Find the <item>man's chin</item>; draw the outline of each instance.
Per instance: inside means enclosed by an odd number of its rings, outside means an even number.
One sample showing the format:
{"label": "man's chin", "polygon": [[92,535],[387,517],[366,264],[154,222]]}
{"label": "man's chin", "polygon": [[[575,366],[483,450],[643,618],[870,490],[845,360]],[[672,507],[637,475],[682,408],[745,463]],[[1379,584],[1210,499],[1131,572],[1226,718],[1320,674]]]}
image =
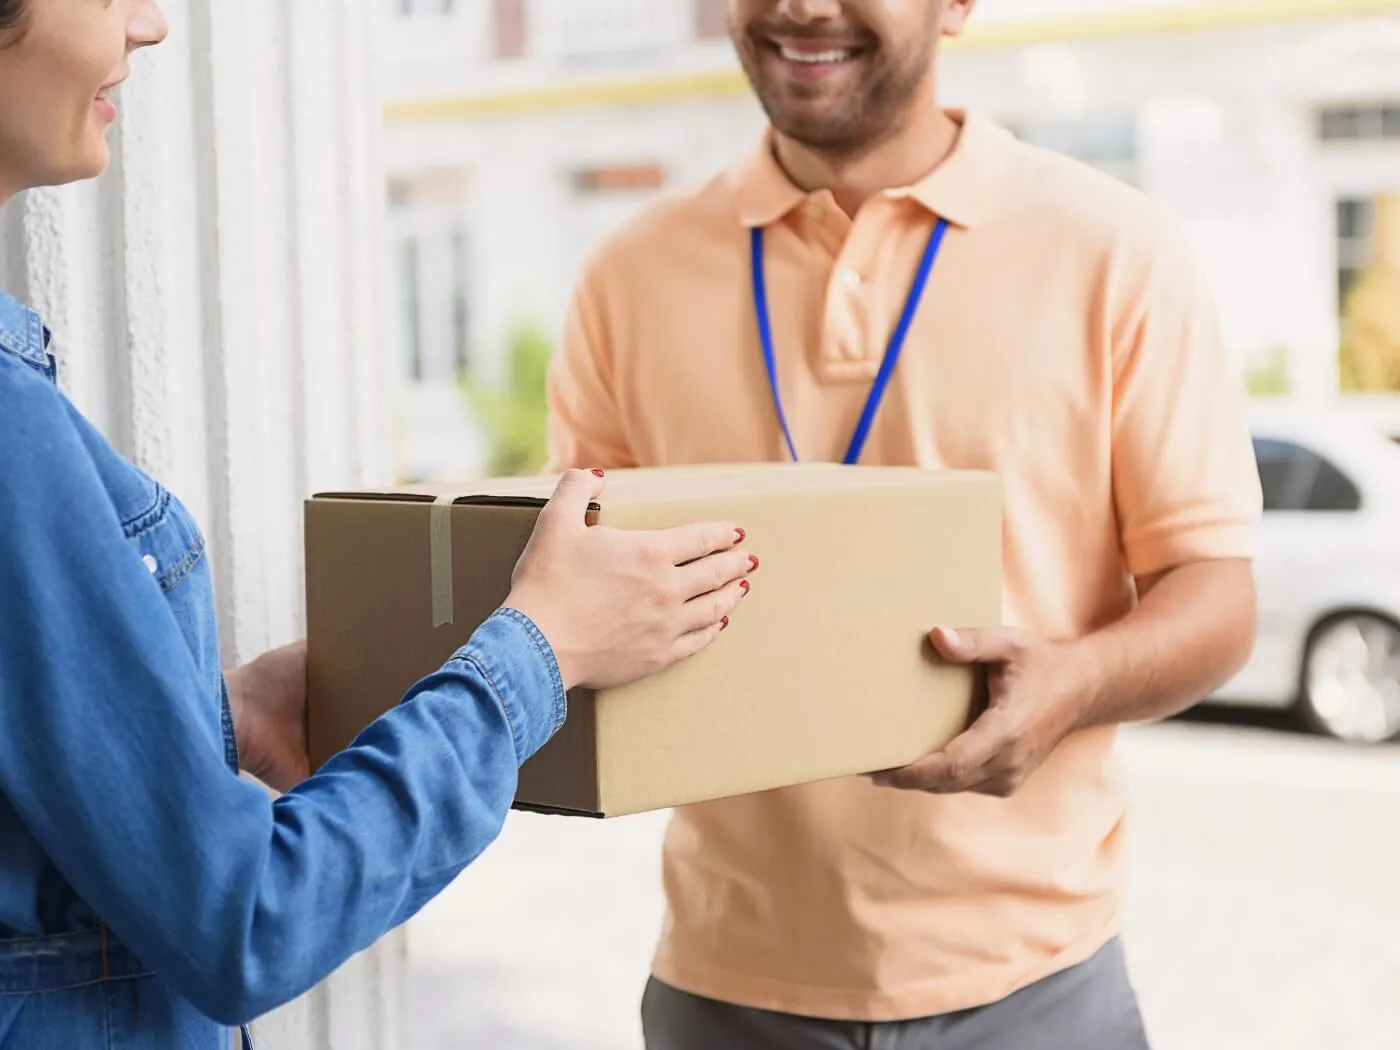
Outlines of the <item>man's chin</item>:
{"label": "man's chin", "polygon": [[781,119],[772,120],[773,127],[786,138],[817,153],[842,156],[861,152],[862,146],[858,136],[842,133],[842,121],[838,115],[804,114],[799,118],[785,113]]}

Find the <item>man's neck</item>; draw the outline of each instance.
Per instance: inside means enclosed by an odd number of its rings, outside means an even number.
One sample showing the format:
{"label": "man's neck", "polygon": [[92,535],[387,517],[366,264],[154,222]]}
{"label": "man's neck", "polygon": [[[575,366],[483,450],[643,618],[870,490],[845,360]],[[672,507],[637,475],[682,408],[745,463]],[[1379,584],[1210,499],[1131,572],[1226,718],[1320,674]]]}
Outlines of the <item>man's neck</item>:
{"label": "man's neck", "polygon": [[928,174],[946,159],[955,145],[960,129],[957,122],[931,101],[914,112],[899,131],[869,151],[853,158],[835,158],[794,141],[778,132],[774,136],[775,159],[795,185],[807,192],[825,189],[831,192],[836,202],[847,215],[854,216],[866,199],[885,190],[915,183]]}

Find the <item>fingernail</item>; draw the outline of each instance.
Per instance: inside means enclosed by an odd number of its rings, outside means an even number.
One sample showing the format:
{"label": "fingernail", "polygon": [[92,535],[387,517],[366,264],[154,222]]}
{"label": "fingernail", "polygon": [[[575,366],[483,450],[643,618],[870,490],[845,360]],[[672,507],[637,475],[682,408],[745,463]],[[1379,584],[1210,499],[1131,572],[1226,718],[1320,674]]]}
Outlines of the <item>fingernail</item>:
{"label": "fingernail", "polygon": [[890,787],[892,782],[888,776],[882,775],[876,775],[869,778],[873,785],[877,787],[886,788]]}
{"label": "fingernail", "polygon": [[751,588],[751,586],[748,580],[740,580],[740,586],[741,590],[744,595],[748,594]]}
{"label": "fingernail", "polygon": [[756,556],[750,555],[749,558],[749,572],[751,573],[757,570],[759,566],[759,560]]}
{"label": "fingernail", "polygon": [[729,625],[730,621],[728,616],[724,616],[720,622],[720,630],[722,631],[726,630]]}
{"label": "fingernail", "polygon": [[605,471],[599,468],[595,468],[591,471],[593,475],[599,478],[605,477]]}
{"label": "fingernail", "polygon": [[742,528],[738,528],[736,527],[734,531],[734,544],[737,545],[742,543],[746,537],[746,531]]}
{"label": "fingernail", "polygon": [[945,628],[938,629],[946,644],[956,647],[960,642],[957,632],[951,629]]}

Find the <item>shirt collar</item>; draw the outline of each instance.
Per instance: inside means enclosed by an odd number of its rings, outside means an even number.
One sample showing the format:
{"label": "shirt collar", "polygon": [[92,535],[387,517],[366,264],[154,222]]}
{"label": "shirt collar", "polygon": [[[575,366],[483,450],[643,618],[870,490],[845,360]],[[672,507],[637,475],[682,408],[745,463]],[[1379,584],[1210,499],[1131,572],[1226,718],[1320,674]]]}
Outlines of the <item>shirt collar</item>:
{"label": "shirt collar", "polygon": [[5,293],[0,292],[0,351],[8,352],[40,367],[47,367],[49,360],[47,348],[51,334],[37,313]]}
{"label": "shirt collar", "polygon": [[[952,152],[936,169],[914,184],[885,190],[887,197],[913,199],[934,214],[962,227],[972,227],[987,220],[994,212],[1001,198],[1002,177],[1007,170],[1008,148],[1015,141],[1011,134],[975,112],[949,109],[948,114],[962,126]],[[762,227],[778,221],[807,199],[808,195],[792,183],[773,157],[771,128],[766,130],[756,148],[729,172],[741,221],[747,227]]]}

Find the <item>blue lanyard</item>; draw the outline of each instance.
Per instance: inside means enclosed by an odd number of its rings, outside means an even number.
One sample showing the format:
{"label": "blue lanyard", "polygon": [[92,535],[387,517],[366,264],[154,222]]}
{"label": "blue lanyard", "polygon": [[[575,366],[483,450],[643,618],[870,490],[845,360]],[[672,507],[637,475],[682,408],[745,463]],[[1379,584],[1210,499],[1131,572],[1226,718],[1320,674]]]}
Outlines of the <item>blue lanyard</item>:
{"label": "blue lanyard", "polygon": [[[847,465],[857,464],[898,360],[948,226],[947,220],[940,218],[932,231],[898,322],[893,333],[843,462]],[[775,353],[766,290],[762,227],[754,227],[751,232],[751,247],[753,294],[762,349],[774,405],[789,454],[795,463],[800,460],[788,426],[782,404],[776,368]]]}

